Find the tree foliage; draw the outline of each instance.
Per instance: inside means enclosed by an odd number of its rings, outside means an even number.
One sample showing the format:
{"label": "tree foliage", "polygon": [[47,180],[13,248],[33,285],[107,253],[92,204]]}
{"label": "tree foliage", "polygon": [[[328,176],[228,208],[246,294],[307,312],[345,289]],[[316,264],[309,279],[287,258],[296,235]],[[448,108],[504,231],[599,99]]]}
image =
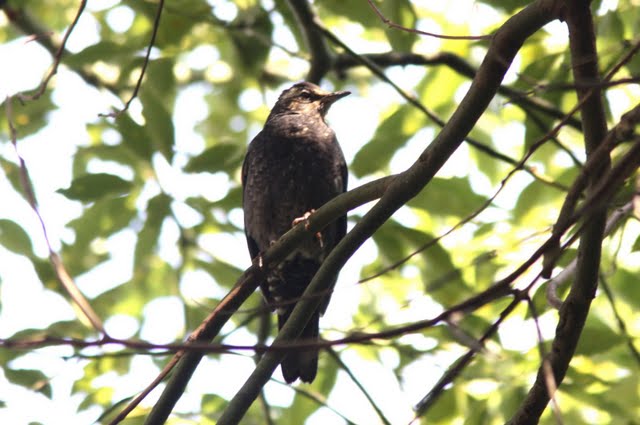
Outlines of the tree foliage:
{"label": "tree foliage", "polygon": [[[640,415],[638,281],[640,240],[637,173],[640,156],[638,85],[640,81],[640,7],[632,0],[614,2],[569,0],[442,2],[410,0],[316,1],[84,1],[4,0],[0,32],[14,84],[4,88],[0,130],[3,206],[0,221],[0,357],[3,385],[25,394],[28,405],[2,394],[7,419],[59,424],[60,419],[106,423],[218,423],[409,423],[447,424],[634,423]],[[331,202],[263,254],[264,268],[286,257],[306,231],[314,232],[349,210],[350,233],[319,271],[308,294],[323,290],[341,268],[341,277],[321,326],[323,341],[318,379],[310,385],[285,386],[276,365],[317,304],[315,296],[304,298],[279,336],[256,289],[262,270],[249,262],[242,231],[240,169],[247,144],[260,129],[279,92],[300,79],[354,93],[334,107],[329,118],[348,157],[352,191]]]}

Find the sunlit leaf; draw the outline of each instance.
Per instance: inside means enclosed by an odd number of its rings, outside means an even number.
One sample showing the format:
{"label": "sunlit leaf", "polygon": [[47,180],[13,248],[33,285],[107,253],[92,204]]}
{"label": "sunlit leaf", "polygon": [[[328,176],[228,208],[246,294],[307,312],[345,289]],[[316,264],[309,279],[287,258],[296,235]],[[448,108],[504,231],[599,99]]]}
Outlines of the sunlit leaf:
{"label": "sunlit leaf", "polygon": [[434,178],[420,194],[413,198],[408,204],[410,206],[423,209],[433,214],[448,215],[452,215],[462,217],[469,215],[485,204],[486,198],[475,193],[470,186],[468,179],[464,178]]}
{"label": "sunlit leaf", "polygon": [[372,139],[356,154],[350,167],[350,169],[356,176],[360,177],[378,171],[383,171],[397,149],[405,144],[417,129],[416,125],[421,120],[416,117],[413,110],[405,106],[401,107],[387,118],[381,123]]}
{"label": "sunlit leaf", "polygon": [[190,159],[184,168],[186,172],[196,173],[197,172],[208,172],[229,171],[236,168],[241,162],[245,150],[236,144],[224,143],[214,145],[207,149],[197,156]]}
{"label": "sunlit leaf", "polygon": [[51,397],[51,391],[52,391],[49,379],[43,372],[38,370],[5,368],[3,372],[7,380],[12,383],[42,394],[47,397]]}
{"label": "sunlit leaf", "polygon": [[124,195],[128,193],[132,186],[130,182],[112,174],[101,173],[99,174],[88,174],[74,179],[70,187],[66,189],[60,189],[57,191],[70,199],[86,202],[94,201],[106,197],[111,197]]}
{"label": "sunlit leaf", "polygon": [[16,223],[10,220],[0,219],[0,244],[6,248],[18,254],[29,256],[33,256],[33,251],[30,238],[24,230]]}

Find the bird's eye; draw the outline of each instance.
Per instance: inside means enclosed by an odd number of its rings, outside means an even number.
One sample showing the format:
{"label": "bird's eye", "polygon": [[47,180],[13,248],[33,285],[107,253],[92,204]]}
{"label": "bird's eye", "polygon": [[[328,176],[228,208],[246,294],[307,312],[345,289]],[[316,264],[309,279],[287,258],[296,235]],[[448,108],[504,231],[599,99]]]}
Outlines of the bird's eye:
{"label": "bird's eye", "polygon": [[300,98],[306,100],[310,100],[312,97],[311,93],[308,91],[305,90],[301,92],[299,96]]}

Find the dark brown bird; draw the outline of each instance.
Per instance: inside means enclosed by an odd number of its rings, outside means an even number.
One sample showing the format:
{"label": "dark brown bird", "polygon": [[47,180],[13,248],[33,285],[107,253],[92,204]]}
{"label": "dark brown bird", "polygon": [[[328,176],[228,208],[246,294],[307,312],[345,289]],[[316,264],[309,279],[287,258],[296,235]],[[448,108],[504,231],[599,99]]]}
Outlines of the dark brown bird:
{"label": "dark brown bird", "polygon": [[[307,81],[293,85],[282,93],[269,115],[263,129],[250,143],[242,171],[244,220],[246,237],[251,258],[255,258],[290,229],[295,220],[316,209],[347,189],[347,167],[335,134],[324,119],[329,107],[350,92],[328,92]],[[346,233],[346,215],[327,226],[317,237],[310,236],[286,259],[267,275],[266,281],[261,283],[262,294],[270,305],[277,307],[279,330],[283,326],[298,300],[329,253]],[[289,351],[280,364],[284,378],[289,384],[299,378],[305,382],[312,382],[317,372],[318,350]],[[326,310],[331,295],[326,295],[299,337],[306,340],[318,338],[319,315]]]}

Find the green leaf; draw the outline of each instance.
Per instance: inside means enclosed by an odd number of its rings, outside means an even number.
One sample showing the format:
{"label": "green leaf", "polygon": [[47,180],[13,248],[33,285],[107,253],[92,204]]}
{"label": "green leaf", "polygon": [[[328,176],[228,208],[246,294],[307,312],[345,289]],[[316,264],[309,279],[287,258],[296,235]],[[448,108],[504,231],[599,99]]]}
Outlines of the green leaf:
{"label": "green leaf", "polygon": [[215,394],[205,394],[201,399],[201,413],[207,417],[214,417],[220,415],[220,412],[224,410],[224,408],[228,402],[227,400]]}
{"label": "green leaf", "polygon": [[149,200],[146,210],[146,219],[142,230],[139,232],[134,255],[136,268],[140,267],[147,268],[147,258],[155,251],[160,233],[161,226],[164,220],[171,212],[170,207],[172,199],[164,194],[160,194]]}
{"label": "green leaf", "polygon": [[42,394],[49,398],[51,397],[51,387],[49,378],[42,372],[38,370],[20,369],[16,370],[8,367],[3,369],[6,379],[12,383]]}
{"label": "green leaf", "polygon": [[161,58],[150,61],[145,75],[146,79],[143,83],[144,90],[152,90],[155,93],[167,103],[167,105],[172,104],[175,97],[176,83],[174,72],[175,61],[171,58]]}
{"label": "green leaf", "polygon": [[462,178],[455,177],[451,178],[433,178],[431,182],[415,197],[407,204],[412,207],[422,209],[432,214],[457,216],[464,217],[470,214],[482,206],[486,201],[486,197],[474,193],[467,178]]}
{"label": "green leaf", "polygon": [[112,161],[123,165],[131,169],[133,169],[138,163],[139,159],[128,149],[122,145],[109,146],[109,145],[100,144],[77,148],[78,149],[74,158],[74,165],[73,167],[74,175],[80,175],[86,172],[87,166],[91,159],[98,159],[104,161]]}
{"label": "green leaf", "polygon": [[[200,21],[205,21],[211,16],[211,7],[203,0],[173,0],[169,3],[165,3],[158,29],[156,41],[154,47],[165,50],[171,51],[185,42],[194,31],[194,25]],[[127,5],[137,12],[136,16],[145,16],[145,26],[149,31],[144,37],[147,42],[151,34],[151,29],[158,11],[159,3],[155,2],[132,2]]]}
{"label": "green leaf", "polygon": [[516,221],[521,221],[528,217],[536,217],[542,207],[543,208],[552,202],[556,202],[561,199],[562,193],[543,184],[538,181],[532,181],[525,189],[521,191],[513,211],[513,219]]}
{"label": "green leaf", "polygon": [[215,208],[220,208],[226,211],[230,211],[232,208],[237,208],[241,206],[242,198],[242,186],[236,186],[231,188],[225,197],[213,203],[211,206]]}
{"label": "green leaf", "polygon": [[242,162],[244,152],[244,148],[234,143],[219,143],[207,149],[199,155],[190,159],[184,169],[187,173],[196,173],[207,172],[214,173],[218,171],[225,171],[229,172],[237,168]]}
{"label": "green leaf", "polygon": [[640,236],[638,236],[634,242],[631,249],[631,252],[636,252],[640,251]]}
{"label": "green leaf", "polygon": [[363,11],[362,5],[356,2],[339,0],[324,0],[317,5],[320,9],[321,17],[328,16],[340,16],[361,24],[366,28],[380,26],[384,25],[372,10]]}
{"label": "green leaf", "polygon": [[175,79],[173,72],[173,61],[161,59],[150,62],[146,77],[139,94],[139,97],[143,107],[143,115],[145,119],[147,132],[153,146],[171,163],[175,140],[175,132],[172,120],[171,111],[174,99]]}
{"label": "green leaf", "polygon": [[[51,91],[47,90],[37,99],[20,102],[12,98],[11,122],[16,130],[16,136],[18,141],[37,132],[48,124],[47,115],[57,109],[51,98]],[[4,100],[0,104],[0,109],[4,112],[0,114],[0,128],[4,129],[9,128],[7,120],[6,105],[6,99],[1,99]]]}
{"label": "green leaf", "polygon": [[454,387],[443,391],[434,404],[426,413],[424,416],[426,423],[451,423],[452,419],[456,417],[455,414],[461,407],[457,405],[456,396],[456,388]]}
{"label": "green leaf", "polygon": [[76,237],[74,245],[78,245],[85,249],[88,247],[89,243],[97,237],[103,237],[105,238],[126,227],[135,216],[135,210],[130,200],[124,197],[117,198],[107,198],[99,200],[84,210],[83,215],[69,222],[68,227],[74,230]]}
{"label": "green leaf", "polygon": [[122,136],[122,144],[130,149],[140,157],[150,162],[153,152],[153,148],[151,140],[144,127],[139,125],[127,114],[119,114],[116,119],[116,127]]}
{"label": "green leaf", "polygon": [[31,241],[28,235],[19,225],[12,221],[5,219],[0,219],[0,243],[9,250],[15,253],[27,256],[32,256],[34,255]]}
{"label": "green leaf", "polygon": [[121,44],[108,40],[89,46],[77,53],[70,55],[63,55],[62,62],[70,67],[75,68],[93,64],[99,61],[114,63],[118,63],[123,60],[131,56],[136,50],[138,46],[133,46],[129,43],[125,44]]}
{"label": "green leaf", "polygon": [[143,106],[143,115],[146,121],[146,125],[152,145],[170,162],[173,158],[174,136],[174,129],[170,114],[168,110],[162,103],[162,99],[155,93],[148,90],[141,90],[140,96]]}
{"label": "green leaf", "polygon": [[24,199],[28,201],[24,195],[24,191],[22,186],[21,173],[20,167],[14,163],[5,159],[0,156],[0,169],[11,185],[14,191],[20,194]]}
{"label": "green leaf", "polygon": [[266,61],[269,55],[273,28],[273,24],[267,11],[257,5],[240,11],[237,16],[231,24],[235,30],[230,32],[231,39],[236,48],[238,63],[249,73],[257,74],[263,70]]}
{"label": "green leaf", "polygon": [[[195,264],[211,275],[220,286],[229,287],[233,286],[240,275],[242,274],[243,270],[221,260],[217,259],[206,261],[196,259]],[[248,257],[247,255],[247,264],[249,264]]]}
{"label": "green leaf", "polygon": [[132,189],[132,183],[112,174],[100,173],[98,174],[88,174],[74,179],[70,187],[66,189],[60,189],[57,191],[70,199],[86,202],[90,202],[98,200],[105,197],[113,197],[125,195]]}
{"label": "green leaf", "polygon": [[184,168],[186,172],[194,173],[203,172],[214,172],[223,171],[230,172],[238,167],[242,161],[245,149],[238,144],[228,143],[220,143],[210,147],[200,154],[190,159]]}
{"label": "green leaf", "polygon": [[621,302],[623,301],[631,306],[636,310],[640,311],[640,292],[638,289],[638,278],[637,271],[630,271],[624,268],[620,268],[616,272],[613,277],[611,284],[611,287],[615,289],[618,300],[617,302]]}
{"label": "green leaf", "polygon": [[100,199],[86,208],[81,216],[69,222],[68,226],[75,232],[75,240],[73,244],[65,245],[63,256],[65,264],[73,276],[86,272],[101,263],[109,259],[109,254],[93,248],[92,242],[101,238],[105,239],[128,226],[135,217],[136,213],[134,206],[128,197],[121,197],[117,198],[106,198]]}
{"label": "green leaf", "polygon": [[423,120],[422,115],[416,115],[414,108],[407,106],[402,106],[382,122],[371,140],[357,152],[350,167],[351,171],[359,178],[377,171],[383,171],[388,164],[396,150],[405,144],[408,140],[417,130]]}
{"label": "green leaf", "polygon": [[625,338],[616,332],[599,319],[590,314],[587,320],[576,349],[576,355],[592,356],[598,354],[608,351],[625,342]]}
{"label": "green leaf", "polygon": [[[438,243],[434,243],[411,258],[406,264],[411,264],[419,266],[422,273],[425,290],[437,301],[448,305],[460,301],[468,289],[462,278],[461,272],[454,266],[450,254]],[[373,236],[380,252],[379,256],[381,260],[379,266],[385,267],[395,263],[422,248],[433,240],[433,236],[420,230],[404,227],[395,221],[390,220],[381,227]]]}
{"label": "green leaf", "polygon": [[[384,0],[378,2],[378,6],[381,12],[388,20],[409,30],[414,29],[416,24],[416,14],[410,1],[406,0]],[[417,39],[417,34],[409,31],[405,31],[397,28],[387,27],[385,32],[393,50],[396,51],[410,51],[414,43]]]}
{"label": "green leaf", "polygon": [[488,4],[493,8],[505,11],[505,12],[510,14],[517,10],[526,6],[531,2],[527,0],[482,0],[482,3]]}

